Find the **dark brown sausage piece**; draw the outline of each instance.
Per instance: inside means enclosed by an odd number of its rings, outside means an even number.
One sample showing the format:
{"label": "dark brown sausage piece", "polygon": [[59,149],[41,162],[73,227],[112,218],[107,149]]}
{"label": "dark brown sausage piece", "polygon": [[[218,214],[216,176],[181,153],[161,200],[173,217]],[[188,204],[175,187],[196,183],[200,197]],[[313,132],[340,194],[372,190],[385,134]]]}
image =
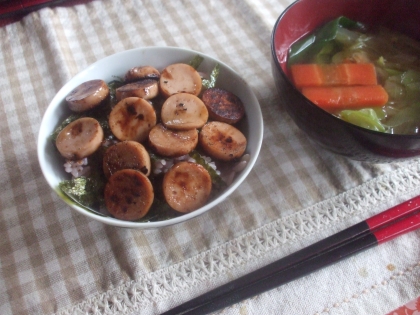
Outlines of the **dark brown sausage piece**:
{"label": "dark brown sausage piece", "polygon": [[223,122],[230,124],[234,124],[241,120],[245,113],[244,105],[240,99],[234,94],[226,90],[218,88],[210,88],[205,91],[202,96],[202,100],[206,106],[209,112],[209,116],[211,119]]}

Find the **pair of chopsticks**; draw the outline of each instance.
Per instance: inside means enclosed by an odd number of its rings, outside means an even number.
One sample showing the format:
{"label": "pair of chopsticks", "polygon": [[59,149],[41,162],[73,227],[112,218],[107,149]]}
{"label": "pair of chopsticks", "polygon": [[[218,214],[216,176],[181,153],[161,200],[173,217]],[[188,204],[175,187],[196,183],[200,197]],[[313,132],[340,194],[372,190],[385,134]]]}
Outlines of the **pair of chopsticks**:
{"label": "pair of chopsticks", "polygon": [[401,235],[420,228],[420,195],[405,202],[387,210],[331,236],[257,270],[219,287],[170,310],[160,315],[191,314],[208,314],[264,292],[309,274],[315,271],[397,237]]}

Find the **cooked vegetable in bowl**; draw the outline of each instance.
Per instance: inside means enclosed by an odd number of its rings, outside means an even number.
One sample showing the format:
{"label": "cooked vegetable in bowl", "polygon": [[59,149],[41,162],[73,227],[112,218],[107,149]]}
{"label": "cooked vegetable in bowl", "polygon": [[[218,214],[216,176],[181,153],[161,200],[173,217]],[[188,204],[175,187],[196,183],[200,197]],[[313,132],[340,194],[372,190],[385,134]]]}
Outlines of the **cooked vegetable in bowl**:
{"label": "cooked vegetable in bowl", "polygon": [[418,134],[420,125],[420,42],[399,32],[393,31],[385,27],[372,27],[345,17],[341,16],[325,24],[296,42],[290,48],[288,64],[293,82],[304,96],[325,110],[344,120],[362,127],[377,131],[398,134]]}
{"label": "cooked vegetable in bowl", "polygon": [[79,74],[61,89],[49,106],[41,124],[38,147],[39,160],[45,177],[55,191],[72,207],[82,213],[105,223],[120,226],[143,228],[153,228],[181,222],[209,210],[231,194],[249,173],[258,155],[262,139],[262,117],[258,102],[250,89],[242,79],[226,65],[203,54],[178,48],[164,47],[155,47],[128,51],[105,58]]}
{"label": "cooked vegetable in bowl", "polygon": [[272,50],[272,70],[281,105],[296,123],[316,145],[356,160],[375,162],[394,162],[420,156],[420,134],[418,134],[418,85],[416,76],[418,65],[418,43],[420,36],[418,17],[420,10],[420,3],[414,2],[379,0],[368,1],[356,0],[322,0],[318,1],[300,0],[290,5],[279,17],[273,29],[271,46]]}

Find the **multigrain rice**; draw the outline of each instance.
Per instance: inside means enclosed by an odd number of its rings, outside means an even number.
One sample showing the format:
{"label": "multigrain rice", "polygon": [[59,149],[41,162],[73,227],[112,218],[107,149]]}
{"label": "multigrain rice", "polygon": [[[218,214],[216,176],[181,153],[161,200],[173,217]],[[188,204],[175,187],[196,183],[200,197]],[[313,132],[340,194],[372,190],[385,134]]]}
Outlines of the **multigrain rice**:
{"label": "multigrain rice", "polygon": [[66,172],[71,174],[75,178],[89,175],[90,171],[90,167],[88,165],[88,160],[85,156],[85,158],[78,160],[72,161],[74,160],[67,160],[64,164],[64,168]]}

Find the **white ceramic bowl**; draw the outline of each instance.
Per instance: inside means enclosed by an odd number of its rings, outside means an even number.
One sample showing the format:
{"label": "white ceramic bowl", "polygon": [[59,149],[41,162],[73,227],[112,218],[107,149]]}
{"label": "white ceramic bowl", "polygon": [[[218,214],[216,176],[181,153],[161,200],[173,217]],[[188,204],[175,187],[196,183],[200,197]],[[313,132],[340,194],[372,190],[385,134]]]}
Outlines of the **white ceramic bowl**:
{"label": "white ceramic bowl", "polygon": [[194,211],[178,217],[162,221],[152,222],[132,222],[116,219],[112,217],[101,216],[87,210],[64,198],[61,198],[75,210],[95,220],[114,226],[145,229],[150,228],[157,228],[182,222],[202,214],[217,205],[230,195],[245,179],[256,162],[262,142],[263,132],[263,122],[261,110],[257,99],[249,86],[235,71],[223,63],[207,55],[195,51],[173,47],[149,47],[130,50],[114,54],[96,62],[78,74],[60,89],[47,108],[41,123],[38,139],[38,158],[43,174],[51,188],[61,197],[58,187],[58,183],[70,176],[64,172],[62,159],[58,154],[52,142],[49,138],[51,134],[55,129],[70,113],[64,99],[75,87],[86,81],[94,79],[101,79],[107,82],[114,80],[116,76],[123,77],[126,71],[135,66],[150,65],[160,70],[169,64],[181,62],[188,62],[197,55],[201,55],[204,59],[198,71],[210,73],[216,64],[220,64],[220,72],[216,86],[226,89],[236,94],[244,103],[246,114],[243,123],[244,127],[243,131],[248,141],[247,151],[250,155],[250,160],[244,170],[237,174],[234,180],[217,198],[212,200],[204,206]]}

